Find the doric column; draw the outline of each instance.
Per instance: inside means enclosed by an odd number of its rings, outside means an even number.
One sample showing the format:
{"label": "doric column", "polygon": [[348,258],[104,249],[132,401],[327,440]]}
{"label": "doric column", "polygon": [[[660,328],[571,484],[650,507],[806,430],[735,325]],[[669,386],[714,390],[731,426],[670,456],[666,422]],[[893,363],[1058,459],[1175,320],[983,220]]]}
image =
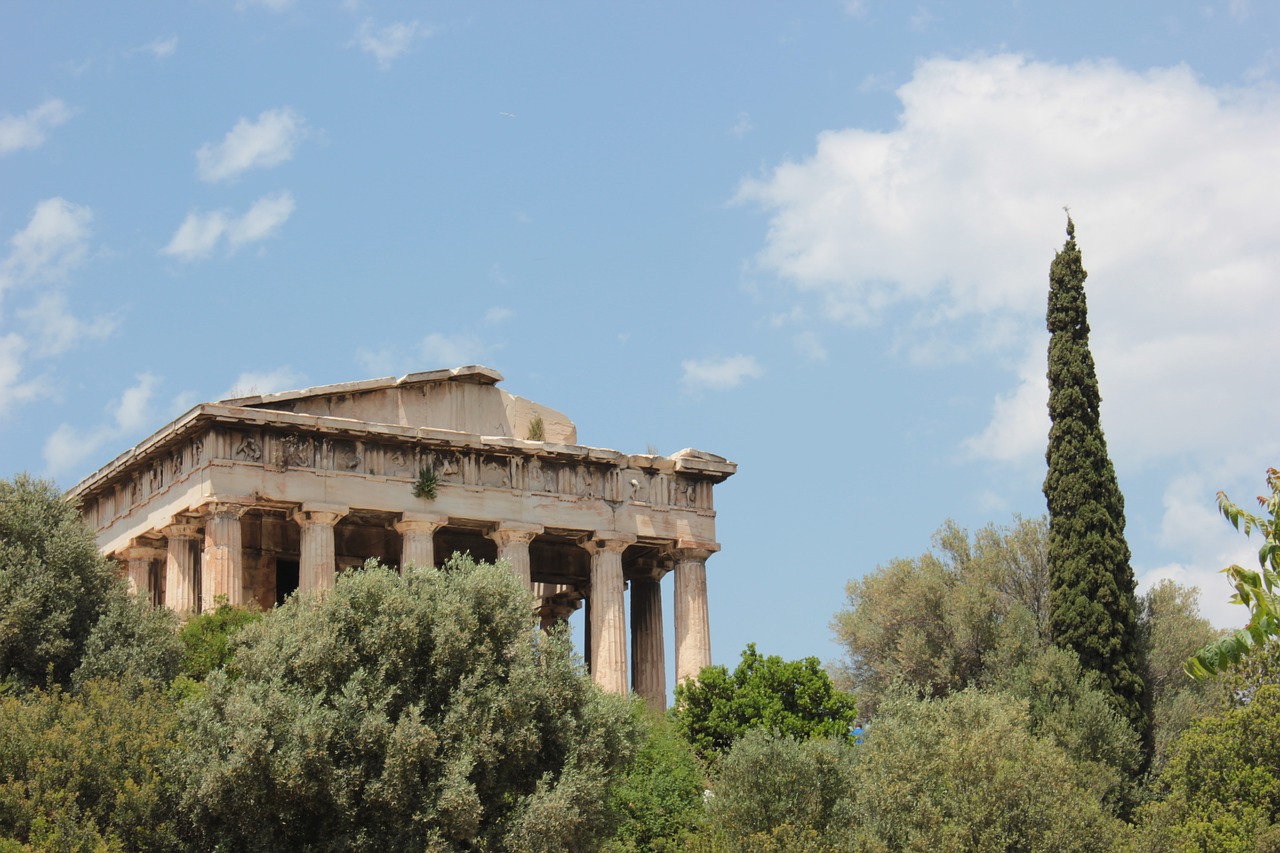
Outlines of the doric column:
{"label": "doric column", "polygon": [[411,565],[426,568],[435,568],[434,547],[434,533],[447,522],[447,517],[406,512],[393,527],[402,535],[401,567],[402,571]]}
{"label": "doric column", "polygon": [[161,531],[167,538],[165,605],[182,617],[194,614],[197,609],[196,566],[196,543],[199,538],[198,526],[190,523],[177,523],[168,526]]}
{"label": "doric column", "polygon": [[241,517],[249,507],[231,503],[215,502],[205,506],[205,534],[201,568],[202,601],[204,609],[213,609],[219,597],[225,597],[228,604],[239,605],[244,603],[244,583]]}
{"label": "doric column", "polygon": [[625,585],[622,568],[622,552],[635,541],[635,537],[614,533],[600,533],[586,545],[591,554],[591,587],[589,603],[591,674],[594,682],[608,692],[624,695],[628,693],[628,679],[626,642]]}
{"label": "doric column", "polygon": [[[582,604],[581,596],[570,586],[566,585],[546,583],[534,583],[533,588],[535,600],[538,606],[537,612],[540,618],[540,629],[546,634],[556,625],[568,619]],[[584,645],[584,660],[587,660],[587,650]],[[585,639],[589,641],[589,629]]]}
{"label": "doric column", "polygon": [[299,579],[299,592],[309,592],[333,588],[335,580],[336,567],[334,529],[339,520],[350,511],[348,507],[323,504],[303,504],[300,510],[292,516],[301,528]]}
{"label": "doric column", "polygon": [[675,576],[676,683],[692,678],[696,678],[704,667],[711,664],[711,656],[705,562],[710,555],[719,549],[718,544],[680,540],[673,552],[676,563]]}
{"label": "doric column", "polygon": [[513,574],[520,579],[526,590],[532,590],[530,567],[529,545],[536,536],[543,532],[543,527],[539,525],[503,522],[489,536],[498,544],[498,558],[507,561]]}
{"label": "doric column", "polygon": [[153,561],[166,558],[168,552],[158,548],[139,545],[131,545],[122,552],[127,564],[127,578],[130,592],[144,598],[148,601],[152,601],[151,578],[151,565]]}
{"label": "doric column", "polygon": [[648,577],[631,580],[631,628],[632,680],[634,691],[645,700],[650,707],[660,712],[665,710],[666,697],[665,664],[660,574],[656,572]]}

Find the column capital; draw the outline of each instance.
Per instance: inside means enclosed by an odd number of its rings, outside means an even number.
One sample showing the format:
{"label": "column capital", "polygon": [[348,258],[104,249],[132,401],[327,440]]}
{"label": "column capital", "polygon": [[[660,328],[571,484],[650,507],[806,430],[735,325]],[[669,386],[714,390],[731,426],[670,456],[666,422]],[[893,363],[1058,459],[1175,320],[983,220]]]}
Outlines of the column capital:
{"label": "column capital", "polygon": [[250,510],[255,502],[252,498],[211,498],[197,508],[196,512],[205,517],[209,517],[217,515],[235,515],[238,519]]}
{"label": "column capital", "polygon": [[637,541],[637,537],[631,534],[627,534],[611,531],[596,531],[588,542],[583,543],[583,547],[594,553],[600,552],[621,554],[628,547]]}
{"label": "column capital", "polygon": [[199,525],[190,522],[182,521],[178,521],[168,525],[160,530],[160,533],[170,540],[181,539],[200,539]]}
{"label": "column capital", "polygon": [[434,515],[411,512],[403,512],[400,520],[394,523],[393,528],[402,535],[408,532],[434,533],[434,531],[447,524],[448,520],[447,516]]}
{"label": "column capital", "polygon": [[300,524],[315,523],[330,526],[336,525],[351,510],[347,506],[317,503],[304,503],[292,516],[293,520]]}
{"label": "column capital", "polygon": [[128,560],[155,560],[164,559],[167,555],[167,549],[162,548],[151,545],[137,544],[130,544],[120,552],[121,556]]}
{"label": "column capital", "polygon": [[687,539],[678,539],[673,546],[669,549],[672,556],[677,560],[697,560],[704,561],[720,550],[720,544],[712,541],[703,541]]}
{"label": "column capital", "polygon": [[545,529],[541,525],[512,522],[501,522],[494,531],[488,534],[500,547],[512,544],[529,544],[537,536],[543,533]]}

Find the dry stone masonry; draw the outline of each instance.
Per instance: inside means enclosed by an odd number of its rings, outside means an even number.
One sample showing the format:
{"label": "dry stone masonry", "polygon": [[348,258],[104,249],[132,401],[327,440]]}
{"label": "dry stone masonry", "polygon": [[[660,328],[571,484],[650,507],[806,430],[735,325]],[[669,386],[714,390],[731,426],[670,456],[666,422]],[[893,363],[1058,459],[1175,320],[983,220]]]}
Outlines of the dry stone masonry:
{"label": "dry stone masonry", "polygon": [[[220,599],[270,608],[294,591],[331,588],[337,573],[376,558],[391,566],[436,565],[458,550],[480,559],[503,559],[533,594],[544,628],[586,605],[586,656],[593,679],[608,691],[634,691],[661,709],[666,695],[661,579],[674,572],[676,678],[683,681],[711,662],[705,562],[717,549],[712,487],[737,471],[734,462],[690,448],[668,456],[634,455],[577,445],[576,427],[565,415],[497,388],[501,374],[480,365],[207,403],[196,407],[80,483],[72,491],[104,552],[118,558],[133,588],[183,615],[201,611]],[[435,498],[415,496],[415,484],[433,483]]]}

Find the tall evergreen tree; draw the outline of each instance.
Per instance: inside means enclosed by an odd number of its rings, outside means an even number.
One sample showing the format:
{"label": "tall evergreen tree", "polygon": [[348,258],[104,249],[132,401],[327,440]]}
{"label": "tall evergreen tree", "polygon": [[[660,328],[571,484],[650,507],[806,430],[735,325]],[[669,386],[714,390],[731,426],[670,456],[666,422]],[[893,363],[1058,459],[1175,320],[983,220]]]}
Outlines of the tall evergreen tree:
{"label": "tall evergreen tree", "polygon": [[1051,339],[1048,352],[1049,408],[1051,423],[1047,453],[1048,473],[1043,487],[1049,511],[1050,632],[1055,644],[1075,651],[1084,667],[1098,672],[1104,685],[1110,690],[1116,708],[1146,739],[1149,730],[1141,668],[1137,602],[1129,548],[1124,536],[1124,504],[1100,423],[1100,395],[1090,347],[1084,284],[1086,278],[1072,220],[1068,214],[1066,243],[1051,263],[1047,318]]}

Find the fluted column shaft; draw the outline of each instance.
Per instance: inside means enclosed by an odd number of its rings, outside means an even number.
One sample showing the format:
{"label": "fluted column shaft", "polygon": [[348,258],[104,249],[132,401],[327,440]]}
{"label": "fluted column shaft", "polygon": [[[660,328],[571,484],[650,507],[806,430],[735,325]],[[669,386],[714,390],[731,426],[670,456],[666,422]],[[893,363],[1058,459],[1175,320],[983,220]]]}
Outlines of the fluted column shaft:
{"label": "fluted column shaft", "polygon": [[166,558],[168,552],[155,548],[135,545],[125,549],[124,556],[127,562],[127,580],[130,592],[144,598],[149,602],[153,600],[153,591],[151,587],[151,566],[153,561]]}
{"label": "fluted column shaft", "polygon": [[241,517],[247,508],[236,504],[216,503],[206,509],[205,534],[201,568],[202,600],[205,609],[212,609],[220,597],[224,597],[229,605],[240,605],[244,603],[244,583]]}
{"label": "fluted column shaft", "polygon": [[402,571],[410,566],[429,568],[435,568],[434,543],[434,534],[448,520],[440,516],[432,516],[406,512],[393,527],[402,535],[401,567]]}
{"label": "fluted column shaft", "polygon": [[711,664],[711,652],[705,563],[707,558],[719,547],[708,543],[700,547],[678,547],[674,552],[676,562],[675,579],[676,683],[698,676],[703,668]]}
{"label": "fluted column shaft", "polygon": [[539,525],[503,523],[490,536],[498,544],[498,558],[507,562],[512,572],[522,583],[526,590],[532,590],[529,545],[536,536],[544,531]]}
{"label": "fluted column shaft", "polygon": [[645,700],[648,705],[658,711],[665,711],[666,703],[665,665],[661,586],[659,578],[636,578],[631,583],[631,625],[632,681],[635,692]]}
{"label": "fluted column shaft", "polygon": [[625,584],[622,568],[622,554],[626,547],[635,541],[634,536],[600,535],[587,546],[591,553],[591,589],[589,605],[591,675],[594,682],[608,692],[624,695],[628,692],[626,617],[624,592]]}
{"label": "fluted column shaft", "polygon": [[301,526],[299,577],[299,591],[306,593],[332,588],[335,582],[336,564],[334,529],[339,520],[349,511],[346,507],[304,504],[292,518]]}
{"label": "fluted column shaft", "polygon": [[196,565],[196,542],[199,537],[197,525],[180,523],[167,526],[162,532],[167,538],[165,605],[182,617],[189,616],[197,611]]}

